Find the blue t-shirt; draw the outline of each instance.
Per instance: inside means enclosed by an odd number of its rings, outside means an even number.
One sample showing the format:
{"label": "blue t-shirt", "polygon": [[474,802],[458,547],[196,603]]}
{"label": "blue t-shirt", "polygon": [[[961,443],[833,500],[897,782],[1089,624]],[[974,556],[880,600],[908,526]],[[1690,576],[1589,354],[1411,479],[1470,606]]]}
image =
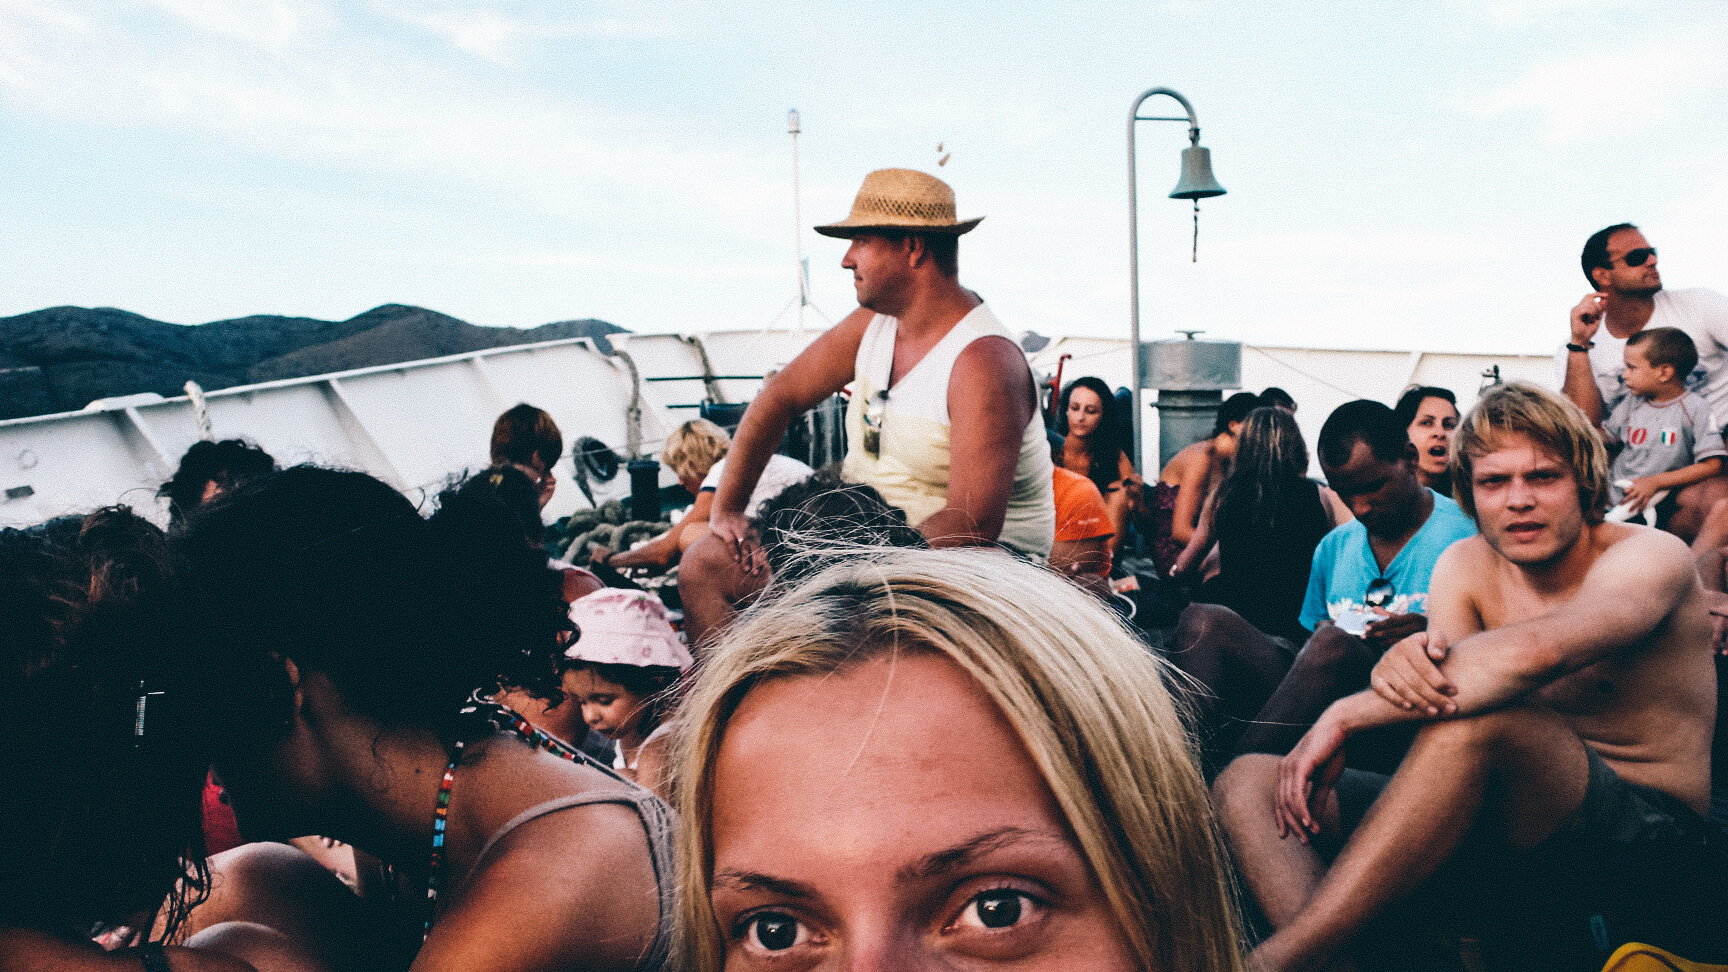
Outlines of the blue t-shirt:
{"label": "blue t-shirt", "polygon": [[1309,631],[1349,610],[1368,611],[1362,600],[1370,584],[1383,577],[1393,585],[1394,599],[1383,608],[1392,613],[1425,613],[1427,594],[1434,565],[1446,548],[1456,541],[1477,534],[1475,524],[1453,500],[1430,490],[1434,505],[1429,517],[1381,573],[1373,553],[1365,525],[1355,519],[1333,529],[1323,538],[1315,550],[1300,621]]}

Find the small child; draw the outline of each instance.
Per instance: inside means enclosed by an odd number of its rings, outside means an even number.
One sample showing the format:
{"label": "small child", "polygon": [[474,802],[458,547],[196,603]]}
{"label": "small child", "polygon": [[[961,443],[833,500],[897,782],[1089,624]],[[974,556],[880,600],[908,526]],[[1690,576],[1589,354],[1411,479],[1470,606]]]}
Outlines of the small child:
{"label": "small child", "polygon": [[[665,607],[652,595],[639,590],[605,589],[575,600],[569,615],[580,631],[576,642],[565,651],[565,657],[574,663],[564,676],[563,687],[572,702],[578,703],[586,727],[614,741],[614,768],[657,791],[664,789],[659,747],[649,745],[667,735],[672,727],[666,719],[676,704],[677,681],[693,665],[693,659],[672,628]],[[646,760],[644,750],[653,750]]]}
{"label": "small child", "polygon": [[1610,520],[1625,520],[1651,508],[1645,519],[1654,524],[1654,507],[1671,490],[1701,481],[1719,473],[1728,452],[1705,399],[1685,388],[1684,381],[1698,361],[1693,341],[1677,328],[1661,327],[1640,331],[1627,340],[1624,352],[1626,394],[1603,425],[1604,439],[1611,450],[1618,450],[1611,467]]}

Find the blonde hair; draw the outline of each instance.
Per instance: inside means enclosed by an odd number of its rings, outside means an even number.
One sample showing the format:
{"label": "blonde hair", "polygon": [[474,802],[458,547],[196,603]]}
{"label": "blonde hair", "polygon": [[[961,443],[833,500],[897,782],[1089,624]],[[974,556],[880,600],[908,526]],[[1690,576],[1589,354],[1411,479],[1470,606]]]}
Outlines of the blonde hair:
{"label": "blonde hair", "polygon": [[682,423],[667,436],[661,451],[661,461],[678,476],[704,477],[729,451],[730,437],[722,427],[708,420],[699,418]]}
{"label": "blonde hair", "polygon": [[1587,523],[1598,523],[1602,520],[1609,493],[1609,463],[1605,448],[1588,419],[1573,402],[1545,389],[1523,382],[1511,382],[1494,388],[1482,396],[1458,426],[1451,443],[1450,464],[1457,502],[1472,519],[1478,519],[1473,492],[1473,461],[1502,447],[1501,437],[1508,434],[1521,435],[1568,466],[1576,479],[1580,507]]}
{"label": "blonde hair", "polygon": [[711,907],[713,768],[729,720],[749,691],[768,679],[826,675],[890,651],[926,651],[953,661],[975,679],[1014,728],[1052,792],[1139,966],[1178,972],[1245,969],[1233,885],[1192,747],[1166,683],[1167,667],[1089,594],[1039,568],[992,550],[881,550],[848,557],[803,584],[746,612],[703,661],[685,708],[675,761],[674,797],[682,822],[679,835],[680,945],[684,968],[715,972],[724,964],[724,940]]}

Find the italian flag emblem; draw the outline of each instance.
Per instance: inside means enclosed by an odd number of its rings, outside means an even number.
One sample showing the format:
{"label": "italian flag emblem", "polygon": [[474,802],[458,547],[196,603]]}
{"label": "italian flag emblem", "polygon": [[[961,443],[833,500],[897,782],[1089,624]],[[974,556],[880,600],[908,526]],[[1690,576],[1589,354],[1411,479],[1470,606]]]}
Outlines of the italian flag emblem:
{"label": "italian flag emblem", "polygon": [[1663,445],[1671,445],[1678,442],[1678,432],[1674,430],[1663,430],[1659,432],[1659,442]]}

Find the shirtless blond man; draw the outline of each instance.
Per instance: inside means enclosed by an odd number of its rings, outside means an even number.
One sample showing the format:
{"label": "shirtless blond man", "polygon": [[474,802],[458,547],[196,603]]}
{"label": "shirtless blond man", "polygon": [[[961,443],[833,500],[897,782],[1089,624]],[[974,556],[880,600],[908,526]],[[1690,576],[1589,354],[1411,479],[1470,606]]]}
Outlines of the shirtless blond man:
{"label": "shirtless blond man", "polygon": [[[1436,565],[1429,597],[1429,628],[1389,649],[1372,674],[1372,689],[1334,703],[1288,757],[1243,756],[1219,777],[1213,795],[1247,884],[1275,932],[1253,954],[1261,970],[1347,967],[1350,942],[1373,917],[1433,875],[1466,839],[1486,841],[1508,862],[1557,838],[1655,847],[1662,840],[1696,840],[1708,805],[1715,680],[1703,595],[1686,546],[1671,534],[1601,521],[1608,463],[1603,448],[1577,406],[1536,387],[1512,383],[1486,394],[1457,431],[1451,460],[1462,506],[1477,522],[1481,535],[1454,543]],[[1405,759],[1328,869],[1309,842],[1340,831],[1339,789],[1345,739],[1366,729],[1409,721],[1425,722]]]}

